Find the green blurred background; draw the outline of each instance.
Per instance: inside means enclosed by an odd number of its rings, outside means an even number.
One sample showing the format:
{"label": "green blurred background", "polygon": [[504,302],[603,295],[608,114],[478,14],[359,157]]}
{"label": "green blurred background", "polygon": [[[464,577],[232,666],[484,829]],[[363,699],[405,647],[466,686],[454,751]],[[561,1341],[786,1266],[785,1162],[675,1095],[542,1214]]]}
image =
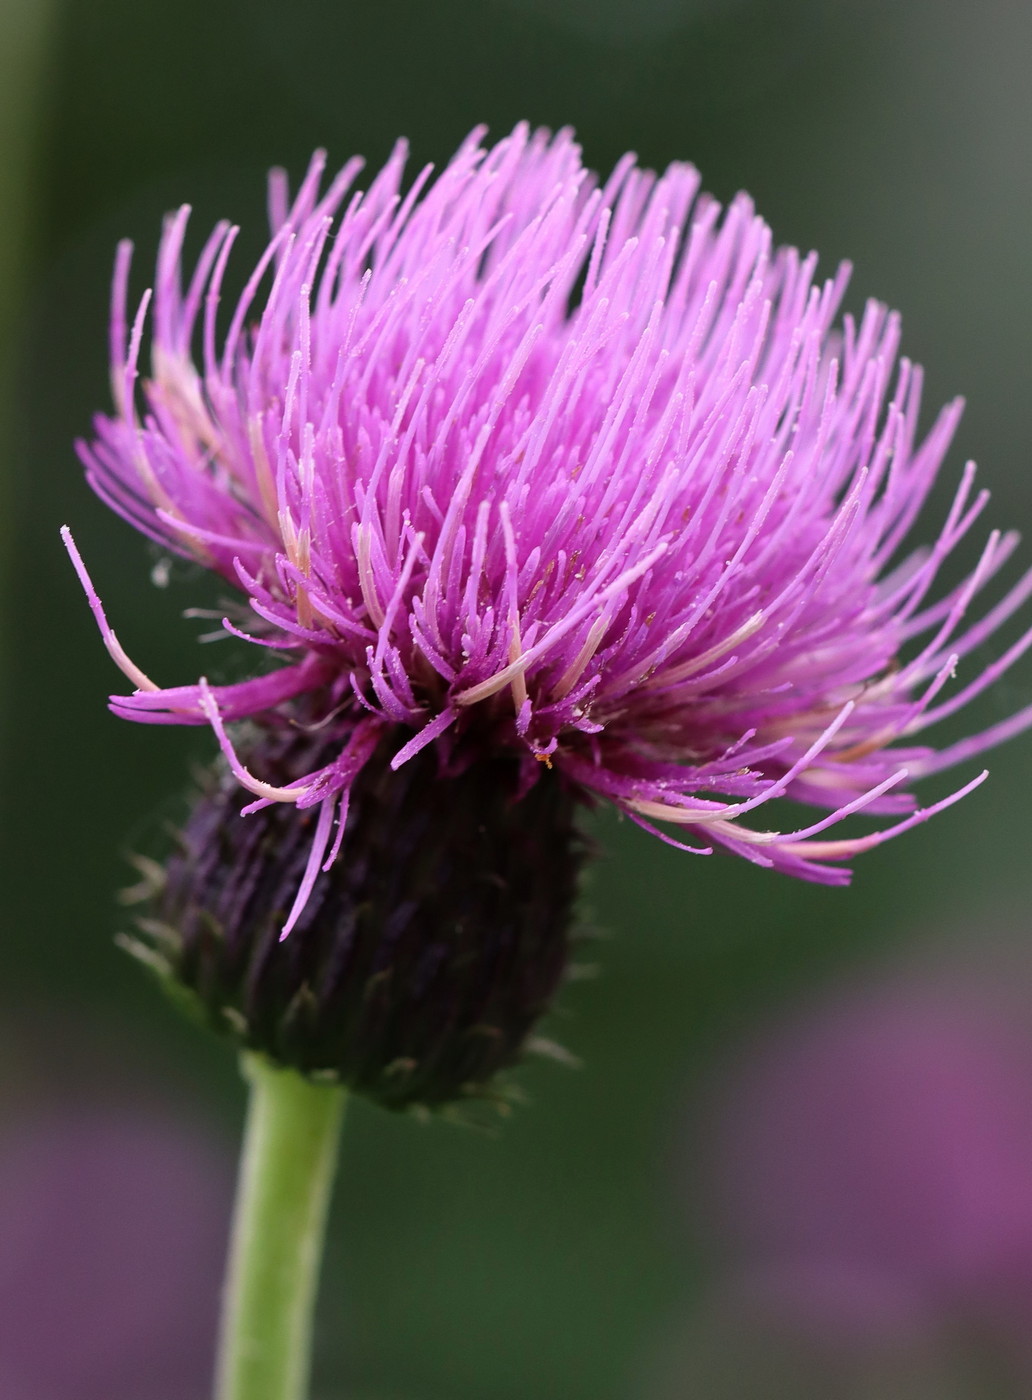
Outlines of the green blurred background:
{"label": "green blurred background", "polygon": [[[820,249],[826,272],[843,256],[856,263],[851,305],[872,294],[903,309],[906,352],[927,366],[929,410],[959,391],[970,403],[947,474],[975,455],[993,492],[988,523],[1023,526],[1031,514],[1032,180],[1032,7],[1001,0],[539,0],[0,0],[0,312],[3,340],[2,569],[3,801],[0,1098],[12,1115],[113,1101],[165,1103],[231,1152],[244,1104],[229,1049],[182,1023],[111,940],[125,920],[113,893],[132,878],[125,861],[174,807],[190,760],[213,750],[206,733],[128,726],[107,714],[104,696],[122,682],[104,654],[57,533],[69,521],[127,650],[165,684],[234,664],[220,649],[197,655],[197,627],[180,611],[213,595],[186,570],[163,592],[150,588],[148,547],[85,489],[71,443],[106,404],[106,301],[114,241],[135,238],[141,287],[164,212],[185,200],[196,207],[195,237],[223,214],[244,224],[244,250],[260,246],[268,165],[300,172],[316,144],[338,163],[357,150],[378,165],[399,133],[410,136],[416,162],[444,160],[474,122],[500,133],[518,119],[577,127],[589,165],[605,170],[628,147],[651,166],[689,157],[721,199],[747,187],[781,241]],[[587,889],[586,912],[607,934],[594,951],[602,975],[571,989],[551,1030],[585,1062],[579,1070],[533,1065],[522,1077],[532,1103],[493,1135],[393,1118],[358,1103],[350,1116],[320,1316],[319,1395],[360,1400],[610,1400],[647,1395],[650,1358],[666,1332],[706,1289],[706,1252],[682,1209],[685,1103],[748,1029],[804,992],[910,944],[1022,927],[1032,882],[1028,817],[1032,740],[994,755],[990,784],[933,823],[861,859],[851,891],[824,891],[725,860],[685,857],[606,817],[596,824],[604,852]],[[1026,664],[960,726],[991,722],[1032,699],[1032,669]]]}

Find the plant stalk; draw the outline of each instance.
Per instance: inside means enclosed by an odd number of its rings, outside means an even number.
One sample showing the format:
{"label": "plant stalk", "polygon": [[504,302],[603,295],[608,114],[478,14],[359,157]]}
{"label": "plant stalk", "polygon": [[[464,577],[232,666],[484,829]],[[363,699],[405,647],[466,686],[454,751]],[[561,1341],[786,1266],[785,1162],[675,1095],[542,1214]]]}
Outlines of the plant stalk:
{"label": "plant stalk", "polygon": [[250,1090],[221,1319],[215,1400],[305,1400],[309,1380],[313,1314],[346,1092],[340,1085],[311,1083],[292,1070],[279,1068],[256,1054],[244,1054],[241,1065]]}

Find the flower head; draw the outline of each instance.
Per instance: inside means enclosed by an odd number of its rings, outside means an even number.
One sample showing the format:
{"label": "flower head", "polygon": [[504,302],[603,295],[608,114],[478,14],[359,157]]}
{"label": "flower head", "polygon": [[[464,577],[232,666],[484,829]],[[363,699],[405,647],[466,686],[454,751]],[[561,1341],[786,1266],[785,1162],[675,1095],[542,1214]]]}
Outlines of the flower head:
{"label": "flower head", "polygon": [[[909,781],[977,752],[1029,723],[1028,711],[937,754],[916,736],[985,688],[1028,646],[1031,634],[946,700],[938,697],[957,666],[1032,593],[1031,573],[975,624],[962,624],[972,599],[1012,552],[1017,537],[992,533],[972,574],[933,602],[938,570],[984,508],[969,464],[935,543],[906,552],[905,539],[933,484],[961,411],[954,402],[919,437],[920,370],[898,357],[899,319],[877,303],[835,329],[848,270],[816,283],[814,257],[779,248],[744,194],[722,212],[685,164],[655,176],[625,157],[602,185],[584,169],[573,137],[520,128],[488,150],[475,131],[436,178],[425,168],[404,191],[402,145],[362,193],[351,193],[361,162],[351,160],[320,194],[324,157],[317,154],[292,201],[282,172],[270,178],[271,240],[221,332],[220,293],[236,230],[220,223],[187,279],[181,272],[188,208],[166,222],[153,290],[127,322],[128,244],[118,252],[111,337],[115,416],[97,419],[95,441],[80,448],[92,486],[113,508],[161,546],[212,568],[242,593],[250,612],[223,626],[266,649],[271,662],[245,683],[158,688],[123,652],[75,555],[110,651],[137,689],[111,701],[116,714],[146,723],[210,724],[253,809],[284,802],[320,813],[286,926],[292,927],[342,839],[351,785],[385,741],[396,771],[430,744],[455,772],[485,756],[514,754],[525,791],[549,768],[575,794],[606,798],[648,829],[669,822],[705,851],[718,844],[759,864],[834,884],[849,878],[840,863],[956,799],[916,811]],[[239,757],[225,725],[249,716],[267,726],[295,715],[302,696],[307,723],[333,726],[316,766],[282,782]],[[824,810],[800,831],[757,830],[758,808],[784,795]],[[831,829],[859,810],[889,819],[875,833],[843,839]],[[136,382],[146,323],[151,327],[151,377]]]}

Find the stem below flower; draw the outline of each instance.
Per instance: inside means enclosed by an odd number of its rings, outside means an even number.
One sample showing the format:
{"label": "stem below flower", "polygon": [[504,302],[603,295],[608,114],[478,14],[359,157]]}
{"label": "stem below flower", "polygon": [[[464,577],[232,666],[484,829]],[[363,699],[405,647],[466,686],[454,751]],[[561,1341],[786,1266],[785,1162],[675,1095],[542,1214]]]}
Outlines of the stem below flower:
{"label": "stem below flower", "polygon": [[341,1086],[315,1084],[291,1070],[278,1068],[258,1055],[244,1054],[242,1068],[250,1086],[250,1099],[241,1162],[222,1314],[215,1400],[305,1400],[310,1366],[312,1316],[346,1092]]}

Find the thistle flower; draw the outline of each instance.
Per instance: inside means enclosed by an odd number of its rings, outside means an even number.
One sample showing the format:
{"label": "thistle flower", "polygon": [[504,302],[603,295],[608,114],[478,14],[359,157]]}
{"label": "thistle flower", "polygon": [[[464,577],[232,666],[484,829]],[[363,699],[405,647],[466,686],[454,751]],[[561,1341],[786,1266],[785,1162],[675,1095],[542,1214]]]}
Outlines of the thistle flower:
{"label": "thistle flower", "polygon": [[[118,250],[111,329],[114,417],[101,417],[81,455],[96,493],[160,547],[204,564],[241,592],[248,608],[223,628],[263,648],[272,663],[241,684],[158,687],[123,653],[79,557],[68,542],[109,650],[136,690],[111,700],[114,713],[143,723],[210,724],[251,814],[292,803],[312,831],[279,927],[289,934],[347,839],[349,795],[370,764],[398,774],[430,748],[439,774],[457,776],[487,762],[511,764],[513,797],[547,781],[575,799],[605,799],[664,840],[701,852],[721,846],[758,864],[829,884],[849,880],[842,862],[949,805],[981,780],[920,811],[909,782],[977,753],[1032,721],[1032,709],[937,753],[916,737],[987,687],[1030,643],[1032,632],[948,699],[938,697],[957,666],[1032,593],[1032,572],[976,623],[961,626],[972,599],[1012,553],[1017,537],[992,532],[971,575],[932,602],[937,572],[984,508],[969,463],[936,542],[905,554],[905,539],[933,484],[961,411],[953,402],[919,438],[920,370],[898,357],[899,319],[877,303],[835,329],[849,270],[816,283],[814,257],[779,248],[743,194],[722,213],[686,164],[656,175],[623,158],[603,185],[584,169],[573,137],[520,128],[488,150],[476,130],[435,180],[427,167],[404,192],[402,144],[363,193],[350,193],[361,163],[351,160],[320,194],[325,157],[317,154],[292,202],[281,171],[269,180],[272,238],[220,333],[220,293],[236,229],[218,224],[183,287],[184,206],[164,227],[154,288],[127,322],[128,243]],[[759,808],[783,795],[823,810],[800,830],[765,830]],[[286,778],[272,752],[297,725],[322,742],[297,746]],[[845,838],[832,829],[857,811],[888,819],[876,832]],[[243,754],[226,727],[247,717],[257,724]],[[146,323],[151,327],[151,376],[137,385]]]}

